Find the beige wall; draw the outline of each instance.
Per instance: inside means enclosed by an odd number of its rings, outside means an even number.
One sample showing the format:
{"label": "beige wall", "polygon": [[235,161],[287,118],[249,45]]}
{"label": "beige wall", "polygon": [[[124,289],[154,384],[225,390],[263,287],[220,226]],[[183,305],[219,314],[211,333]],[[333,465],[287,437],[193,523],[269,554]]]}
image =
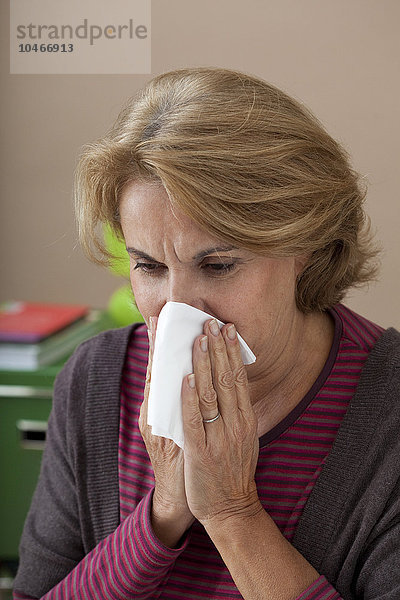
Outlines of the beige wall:
{"label": "beige wall", "polygon": [[[384,325],[400,326],[400,244],[399,159],[400,119],[399,43],[400,1],[394,0],[215,0],[152,0],[152,70],[154,74],[177,67],[203,65],[230,67],[254,73],[279,86],[306,103],[351,153],[355,167],[365,175],[369,183],[367,209],[384,250],[380,282],[350,294],[348,305]],[[113,121],[122,103],[148,80],[151,76],[71,75],[8,75],[8,1],[1,0],[1,190],[0,237],[1,299],[17,299],[82,302],[101,307],[106,305],[111,292],[122,283],[117,277],[88,263],[77,246],[71,199],[73,169],[81,145],[101,135]]]}

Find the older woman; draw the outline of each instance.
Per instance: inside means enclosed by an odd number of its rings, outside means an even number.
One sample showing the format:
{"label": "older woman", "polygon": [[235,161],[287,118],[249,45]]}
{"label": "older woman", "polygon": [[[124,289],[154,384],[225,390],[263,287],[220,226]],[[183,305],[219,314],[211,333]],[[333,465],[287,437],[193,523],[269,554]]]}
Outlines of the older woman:
{"label": "older woman", "polygon": [[[90,257],[103,264],[110,258],[96,232],[97,224],[108,222],[125,241],[131,264],[131,282],[135,300],[147,324],[106,332],[80,346],[57,379],[53,407],[40,478],[22,538],[20,567],[15,584],[15,598],[181,599],[312,600],[332,599],[397,600],[400,596],[400,473],[399,334],[392,329],[386,331],[339,303],[350,286],[367,281],[374,273],[372,248],[362,208],[363,195],[344,152],[308,111],[281,91],[254,77],[226,69],[183,69],[158,76],[123,111],[107,137],[86,148],[77,170],[77,211],[82,241]],[[208,319],[193,346],[193,371],[182,380],[182,409],[185,438],[184,451],[171,440],[153,435],[147,423],[147,403],[157,316],[168,300],[184,302],[226,323],[220,330],[215,319]],[[245,367],[240,356],[237,330],[257,356],[256,363]]]}

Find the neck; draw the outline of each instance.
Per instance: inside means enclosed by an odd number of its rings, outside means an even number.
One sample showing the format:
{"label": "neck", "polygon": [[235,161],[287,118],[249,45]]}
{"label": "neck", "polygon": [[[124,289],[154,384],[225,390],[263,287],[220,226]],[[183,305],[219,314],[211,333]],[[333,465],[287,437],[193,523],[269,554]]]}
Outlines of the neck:
{"label": "neck", "polygon": [[320,373],[329,355],[334,335],[334,325],[333,320],[328,313],[313,313],[309,315],[299,314],[294,318],[285,340],[280,340],[280,346],[273,359],[266,353],[253,365],[247,366],[250,394],[254,410],[258,420],[258,435],[261,436],[270,430],[289,414],[308,392]]}

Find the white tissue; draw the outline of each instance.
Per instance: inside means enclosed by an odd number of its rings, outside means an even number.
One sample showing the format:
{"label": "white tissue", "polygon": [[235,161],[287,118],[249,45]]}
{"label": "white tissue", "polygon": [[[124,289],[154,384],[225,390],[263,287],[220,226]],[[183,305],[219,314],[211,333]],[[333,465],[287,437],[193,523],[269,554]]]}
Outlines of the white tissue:
{"label": "white tissue", "polygon": [[[214,316],[186,304],[177,302],[167,302],[162,309],[158,318],[152,367],[150,389],[148,401],[148,423],[152,428],[152,434],[173,440],[179,447],[184,448],[181,394],[182,381],[185,376],[193,372],[192,355],[193,345],[195,338],[203,333],[203,326],[205,322]],[[257,359],[242,337],[238,334],[242,357],[244,364],[251,364]],[[220,327],[224,324],[217,319]]]}

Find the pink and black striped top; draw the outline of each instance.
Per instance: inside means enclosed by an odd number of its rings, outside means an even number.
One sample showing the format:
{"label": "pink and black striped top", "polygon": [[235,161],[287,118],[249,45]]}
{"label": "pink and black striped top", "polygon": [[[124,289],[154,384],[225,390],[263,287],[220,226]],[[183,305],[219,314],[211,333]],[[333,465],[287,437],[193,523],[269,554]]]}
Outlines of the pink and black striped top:
{"label": "pink and black striped top", "polygon": [[[44,596],[45,600],[76,598],[107,600],[136,598],[141,599],[179,600],[188,599],[241,599],[240,594],[218,552],[200,524],[195,523],[179,549],[169,549],[159,542],[151,528],[150,512],[154,480],[153,471],[138,428],[138,417],[143,394],[148,352],[147,329],[143,326],[134,330],[127,352],[121,385],[120,429],[118,457],[121,525],[82,560],[76,568],[50,592]],[[330,311],[335,321],[335,336],[329,356],[321,373],[305,397],[285,419],[260,439],[260,451],[256,474],[256,481],[260,500],[286,538],[292,540],[304,506],[323,467],[349,403],[355,391],[362,368],[369,353],[383,329],[340,304]],[[340,600],[340,595],[322,575],[295,600]],[[15,600],[23,600],[16,593]]]}
{"label": "pink and black striped top", "polygon": [[[383,330],[366,319],[357,315],[342,305],[338,305],[331,313],[335,320],[335,335],[331,351],[324,368],[315,383],[303,399],[285,419],[260,439],[260,452],[256,475],[257,488],[261,502],[287,539],[291,542],[304,506],[326,459],[350,400],[354,393],[362,367],[370,350]],[[147,357],[147,337],[144,330],[140,338],[140,332],[129,348],[121,395],[120,447],[119,451],[121,519],[126,518],[134,509],[141,497],[152,489],[154,482],[151,466],[136,424],[142,395]],[[241,598],[222,560],[200,525],[195,524],[184,552],[176,559],[158,597],[163,600],[190,598]],[[305,600],[340,597],[322,576],[300,599]]]}

